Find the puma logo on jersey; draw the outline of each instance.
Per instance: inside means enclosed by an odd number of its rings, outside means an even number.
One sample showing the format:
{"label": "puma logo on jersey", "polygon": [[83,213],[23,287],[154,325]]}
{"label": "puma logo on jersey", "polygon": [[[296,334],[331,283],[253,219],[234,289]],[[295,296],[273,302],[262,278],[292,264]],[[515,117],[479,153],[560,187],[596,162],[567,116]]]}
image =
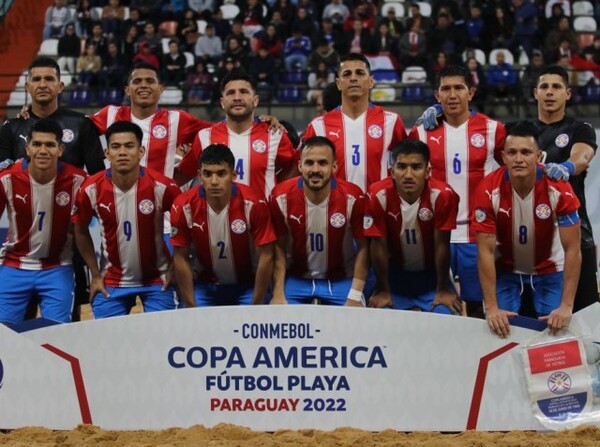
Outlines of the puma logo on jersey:
{"label": "puma logo on jersey", "polygon": [[511,208],[507,208],[509,209],[507,210],[501,207],[499,209],[499,213],[504,213],[508,216],[506,217],[510,217],[510,212]]}
{"label": "puma logo on jersey", "polygon": [[566,197],[567,196],[572,197],[574,196],[569,192],[565,192]]}
{"label": "puma logo on jersey", "polygon": [[15,198],[22,200],[25,205],[26,203],[26,199],[28,196],[28,194],[23,195],[25,196],[18,195],[20,194],[15,194]]}
{"label": "puma logo on jersey", "polygon": [[329,134],[330,136],[333,135],[337,138],[339,138],[339,134],[340,130],[337,130],[337,132],[329,131]]}
{"label": "puma logo on jersey", "polygon": [[177,211],[179,207],[180,206],[174,205],[173,204],[172,208],[174,212],[178,212]]}
{"label": "puma logo on jersey", "polygon": [[19,134],[19,138],[23,139],[25,141],[26,145],[28,141],[26,136],[22,135],[23,134]]}
{"label": "puma logo on jersey", "polygon": [[398,220],[398,216],[402,213],[400,212],[399,212],[395,214],[391,212],[388,212],[388,216],[389,215],[394,218],[394,219],[397,223]]}
{"label": "puma logo on jersey", "polygon": [[487,190],[485,190],[485,192],[488,196],[488,197],[491,201],[493,197],[493,193]]}
{"label": "puma logo on jersey", "polygon": [[204,228],[205,222],[201,223],[203,224],[199,224],[195,222],[192,225],[192,227],[196,227],[200,228],[200,230],[204,232]]}
{"label": "puma logo on jersey", "polygon": [[296,220],[299,223],[297,224],[301,224],[301,219],[302,215],[298,216],[293,215],[289,215],[290,219]]}
{"label": "puma logo on jersey", "polygon": [[108,205],[103,203],[98,204],[99,208],[105,208],[109,213],[111,212],[110,207],[110,202]]}
{"label": "puma logo on jersey", "polygon": [[430,136],[430,140],[432,140],[436,142],[436,144],[440,144],[440,142],[441,136],[436,137],[432,136]]}

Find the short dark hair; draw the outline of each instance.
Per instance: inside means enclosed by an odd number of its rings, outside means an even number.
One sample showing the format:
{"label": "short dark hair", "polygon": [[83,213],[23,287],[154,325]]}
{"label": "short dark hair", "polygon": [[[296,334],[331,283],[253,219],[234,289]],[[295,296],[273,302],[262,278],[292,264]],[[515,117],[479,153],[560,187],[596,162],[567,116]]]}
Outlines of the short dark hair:
{"label": "short dark hair", "polygon": [[198,165],[201,166],[204,164],[209,165],[214,165],[227,164],[233,171],[235,163],[235,158],[231,150],[227,145],[223,144],[211,144],[202,150],[201,154],[198,161]]}
{"label": "short dark hair", "polygon": [[128,121],[116,121],[108,127],[105,133],[106,140],[108,142],[113,134],[120,133],[132,133],[134,134],[139,145],[143,144],[142,143],[143,137],[143,132],[141,128],[136,124],[132,122]]}
{"label": "short dark hair", "polygon": [[337,86],[336,82],[330,82],[323,90],[322,97],[322,101],[324,110],[328,112],[340,106],[342,101],[341,97],[341,93]]}
{"label": "short dark hair", "polygon": [[357,53],[348,53],[340,58],[339,64],[338,67],[341,67],[342,62],[353,61],[357,61],[364,62],[366,66],[369,73],[371,73],[371,68],[370,64],[368,60],[363,54]]}
{"label": "short dark hair", "polygon": [[435,84],[435,91],[440,87],[442,78],[447,77],[463,77],[468,88],[473,87],[473,83],[472,76],[470,72],[466,67],[458,65],[449,65],[444,68],[437,74]]}
{"label": "short dark hair", "polygon": [[60,68],[56,61],[50,57],[40,56],[33,60],[28,67],[28,74],[30,74],[33,68],[51,68],[55,69],[56,73],[58,79],[60,79]]}
{"label": "short dark hair", "polygon": [[53,134],[56,138],[59,145],[62,143],[63,134],[63,130],[59,123],[51,119],[47,118],[42,118],[31,125],[28,134],[28,141],[31,141],[34,132],[47,133]]}
{"label": "short dark hair", "polygon": [[330,148],[332,152],[335,161],[336,155],[336,151],[334,143],[326,137],[319,136],[315,136],[309,138],[302,143],[301,151],[305,151],[317,146],[326,146]]}
{"label": "short dark hair", "polygon": [[512,136],[519,137],[533,137],[537,144],[539,133],[539,129],[533,122],[525,120],[517,121],[518,122],[507,123],[505,127],[506,129],[506,137]]}
{"label": "short dark hair", "polygon": [[569,76],[567,71],[564,67],[557,65],[551,65],[542,69],[536,81],[536,87],[539,82],[540,78],[545,75],[557,75],[561,76],[563,80],[566,87],[569,87]]}
{"label": "short dark hair", "polygon": [[235,81],[243,81],[248,82],[251,86],[254,92],[256,92],[256,85],[253,79],[248,75],[235,71],[233,71],[225,76],[221,81],[220,86],[220,90],[223,94],[226,85],[230,82]]}
{"label": "short dark hair", "polygon": [[430,160],[430,152],[429,148],[427,144],[419,140],[415,139],[406,139],[397,143],[394,148],[392,154],[392,165],[395,163],[399,155],[417,154],[421,155],[424,159],[426,166]]}
{"label": "short dark hair", "polygon": [[134,65],[130,70],[128,73],[127,78],[127,84],[131,81],[134,70],[143,69],[145,69],[153,71],[156,75],[157,79],[159,83],[162,83],[160,72],[161,71],[154,66],[146,62],[140,62],[135,64]]}

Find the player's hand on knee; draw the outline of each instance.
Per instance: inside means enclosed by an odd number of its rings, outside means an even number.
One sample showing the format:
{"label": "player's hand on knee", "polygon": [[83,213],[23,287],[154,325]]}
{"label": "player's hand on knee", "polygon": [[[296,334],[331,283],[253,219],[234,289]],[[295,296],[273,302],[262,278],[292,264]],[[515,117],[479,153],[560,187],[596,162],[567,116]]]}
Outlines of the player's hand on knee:
{"label": "player's hand on knee", "polygon": [[99,277],[92,277],[90,284],[90,303],[92,303],[97,293],[103,294],[106,298],[110,298],[110,294],[105,287],[103,281],[102,277],[98,276]]}
{"label": "player's hand on knee", "polygon": [[516,312],[512,312],[503,310],[498,308],[493,309],[486,309],[486,320],[491,331],[497,335],[501,338],[506,338],[510,333],[510,327],[509,318],[518,315]]}
{"label": "player's hand on knee", "polygon": [[558,331],[559,331],[568,327],[572,314],[572,308],[566,305],[561,305],[556,309],[551,312],[548,316],[543,316],[538,319],[547,321],[549,330],[552,335],[556,335]]}
{"label": "player's hand on knee", "polygon": [[434,104],[434,105],[426,109],[420,117],[416,120],[415,125],[417,126],[422,124],[425,130],[432,130],[438,127],[438,118],[442,116],[443,112],[442,108],[440,104]]}
{"label": "player's hand on knee", "polygon": [[368,303],[368,307],[375,308],[384,308],[388,307],[392,308],[394,307],[392,299],[391,294],[387,292],[377,292],[370,297]]}
{"label": "player's hand on knee", "polygon": [[554,180],[559,180],[568,181],[571,175],[573,175],[575,171],[575,166],[571,161],[566,161],[560,164],[554,163],[549,163],[545,164],[543,169],[545,174],[550,178]]}
{"label": "player's hand on knee", "polygon": [[454,315],[461,315],[463,308],[463,304],[455,292],[448,290],[441,290],[436,293],[430,311],[432,311],[439,305],[443,305],[449,309]]}

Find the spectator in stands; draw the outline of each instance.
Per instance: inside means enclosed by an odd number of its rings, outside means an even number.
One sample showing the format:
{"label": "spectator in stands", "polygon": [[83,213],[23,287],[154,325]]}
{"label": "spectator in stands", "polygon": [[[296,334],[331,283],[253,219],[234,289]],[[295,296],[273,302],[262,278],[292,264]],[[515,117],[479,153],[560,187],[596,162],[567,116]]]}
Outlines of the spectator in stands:
{"label": "spectator in stands", "polygon": [[76,70],[78,77],[78,83],[85,87],[96,87],[98,80],[98,74],[102,66],[101,58],[96,53],[96,47],[92,44],[87,44],[85,48],[84,54],[79,57],[77,61]]}
{"label": "spectator in stands", "polygon": [[308,84],[309,90],[307,94],[307,100],[311,102],[322,102],[323,89],[329,84],[335,81],[335,77],[334,73],[330,71],[325,63],[321,61],[317,64],[316,68],[309,73],[308,78]]}
{"label": "spectator in stands", "polygon": [[490,23],[490,30],[491,48],[508,48],[512,40],[514,26],[512,18],[505,8],[498,6],[495,9],[495,13]]}
{"label": "spectator in stands", "polygon": [[506,61],[506,57],[503,51],[498,51],[496,54],[496,65],[491,65],[488,71],[488,85],[491,98],[495,101],[504,101],[513,100],[517,92],[518,84],[519,81],[517,72],[513,66]]}
{"label": "spectator in stands", "polygon": [[212,23],[215,28],[215,34],[220,37],[223,42],[228,37],[231,33],[232,28],[229,20],[224,20],[222,11],[218,8],[213,14],[212,19]]}
{"label": "spectator in stands", "polygon": [[344,42],[343,35],[339,27],[335,27],[331,19],[323,19],[320,25],[320,29],[317,34],[317,42],[323,39],[327,40],[328,44],[335,50],[340,54],[343,50],[344,46]]}
{"label": "spectator in stands", "polygon": [[[463,22],[463,17],[461,9],[460,2],[456,0],[433,0],[429,2],[432,6],[431,17],[437,17],[438,15],[443,13],[449,15],[453,21]],[[465,8],[469,8],[469,4],[465,5]]]}
{"label": "spectator in stands", "polygon": [[132,61],[133,65],[140,63],[146,63],[152,66],[158,70],[160,70],[160,61],[157,55],[153,53],[149,42],[145,41],[141,41],[138,46],[138,52],[134,57]]}
{"label": "spectator in stands", "polygon": [[373,14],[367,3],[361,2],[356,5],[352,13],[344,22],[344,30],[349,31],[355,29],[355,21],[358,20],[362,21],[363,28],[370,31],[370,32],[374,30],[375,26],[374,14]]}
{"label": "spectator in stands", "polygon": [[138,39],[138,28],[134,25],[132,25],[126,30],[124,39],[120,43],[120,51],[123,55],[129,65],[132,61],[138,50],[137,37]]}
{"label": "spectator in stands", "polygon": [[175,21],[179,22],[183,17],[184,12],[186,9],[188,4],[187,0],[164,0],[162,7],[162,21]]}
{"label": "spectator in stands", "polygon": [[229,48],[229,41],[233,38],[237,39],[239,44],[249,53],[251,48],[250,45],[250,40],[244,35],[241,22],[235,20],[231,27],[231,32],[224,41],[224,47],[225,49]]}
{"label": "spectator in stands", "polygon": [[593,60],[595,63],[600,64],[600,35],[596,35],[593,42],[590,46],[586,47],[585,50],[591,52]]}
{"label": "spectator in stands", "polygon": [[93,20],[92,13],[92,8],[89,0],[79,0],[75,13],[75,20],[76,34],[81,37],[86,38],[91,34],[91,29]]}
{"label": "spectator in stands", "polygon": [[596,85],[600,84],[600,65],[595,63],[593,60],[593,51],[584,50],[580,53],[574,51],[569,63],[575,71],[574,75],[576,78],[576,86]]}
{"label": "spectator in stands", "polygon": [[188,7],[194,11],[200,16],[204,13],[213,13],[215,10],[215,0],[187,0]]}
{"label": "spectator in stands", "polygon": [[277,33],[281,38],[283,42],[290,36],[290,27],[289,25],[293,22],[284,22],[279,11],[273,11],[270,23],[274,25],[277,31]]}
{"label": "spectator in stands", "polygon": [[80,39],[75,32],[75,27],[73,23],[69,23],[65,28],[65,32],[58,41],[58,58],[57,62],[61,71],[65,70],[74,76],[76,72],[75,67],[76,63],[81,51],[81,43]]}
{"label": "spectator in stands", "polygon": [[478,112],[484,113],[484,106],[487,93],[487,82],[484,69],[483,68],[474,57],[468,57],[465,64],[468,70],[471,72],[472,84],[475,89],[474,97],[471,100],[471,104],[476,105]]}
{"label": "spectator in stands", "polygon": [[279,84],[279,72],[277,62],[274,56],[270,54],[267,48],[261,47],[258,51],[257,55],[251,58],[249,68],[249,73],[256,85],[258,90],[261,90],[261,97],[264,101],[273,91],[277,91]]}
{"label": "spectator in stands", "polygon": [[430,55],[436,55],[443,51],[449,56],[454,58],[463,52],[464,46],[464,37],[463,30],[459,29],[454,23],[452,19],[448,14],[440,13],[435,20],[435,25],[429,31],[427,35],[427,48]]}
{"label": "spectator in stands", "polygon": [[115,88],[122,88],[126,83],[126,75],[129,70],[131,61],[126,58],[119,50],[119,47],[117,41],[110,41],[108,44],[108,50],[106,55],[102,59],[102,67],[99,76],[99,83],[104,89]]}
{"label": "spectator in stands", "polygon": [[207,24],[205,31],[205,34],[200,36],[197,41],[194,50],[196,57],[207,63],[217,64],[223,55],[223,44],[220,37],[215,34],[215,30],[213,24]]}
{"label": "spectator in stands", "polygon": [[328,18],[333,20],[337,20],[336,15],[340,17],[342,23],[349,17],[350,11],[346,5],[340,0],[331,0],[325,7],[322,14],[322,19]]}
{"label": "spectator in stands", "polygon": [[319,20],[318,11],[315,2],[311,0],[296,0],[296,6],[297,10],[301,8],[305,9],[306,15],[310,20],[315,21]]}
{"label": "spectator in stands", "polygon": [[569,18],[566,16],[562,16],[557,23],[557,26],[549,31],[544,40],[544,48],[547,53],[547,57],[548,61],[553,62],[557,59],[556,51],[557,47],[565,40],[569,42],[569,47],[572,49],[576,49],[578,45],[577,42],[577,36],[571,27]]}
{"label": "spectator in stands", "polygon": [[373,43],[369,29],[364,26],[364,21],[360,19],[355,19],[351,30],[345,32],[345,49],[344,54],[347,53],[370,54],[372,51]]}
{"label": "spectator in stands", "polygon": [[570,61],[576,49],[572,47],[570,42],[568,38],[562,38],[555,49],[548,54],[546,58],[547,61],[552,64],[557,62],[558,59],[564,56]]}
{"label": "spectator in stands", "polygon": [[161,11],[163,0],[130,0],[130,7],[138,9],[143,17],[155,23],[160,23],[161,19]]}
{"label": "spectator in stands", "polygon": [[187,9],[183,14],[183,16],[178,25],[177,32],[179,40],[185,51],[195,52],[195,46],[199,37],[199,32],[197,22],[197,17],[195,11],[191,9]]}
{"label": "spectator in stands", "polygon": [[373,53],[379,55],[386,55],[395,60],[398,52],[398,40],[389,33],[389,29],[387,23],[380,23],[377,28],[377,30],[373,39],[372,50]]}
{"label": "spectator in stands", "polygon": [[409,11],[410,10],[405,23],[406,29],[415,29],[421,33],[425,33],[429,31],[430,25],[430,20],[420,14],[420,7],[418,3],[415,2],[410,5]]}
{"label": "spectator in stands", "polygon": [[417,21],[409,22],[410,28],[401,37],[399,43],[399,47],[400,63],[402,67],[413,66],[420,66],[425,67],[428,65],[427,60],[427,39],[426,34],[422,32]]}
{"label": "spectator in stands", "polygon": [[471,3],[469,10],[469,17],[465,20],[466,36],[466,45],[473,48],[477,48],[487,52],[490,50],[490,43],[488,37],[488,32],[485,21],[482,15],[481,5],[477,3]]}
{"label": "spectator in stands", "polygon": [[323,39],[318,42],[317,48],[310,53],[308,60],[308,70],[315,71],[320,63],[324,63],[328,71],[335,72],[339,63],[339,54],[328,44],[327,40]]}
{"label": "spectator in stands", "polygon": [[212,91],[215,87],[215,83],[212,75],[207,72],[205,63],[201,60],[198,60],[195,65],[194,70],[187,75],[186,82],[187,98],[188,104],[192,105],[202,103],[210,99],[212,95]]}
{"label": "spectator in stands", "polygon": [[122,30],[121,26],[125,15],[125,8],[120,4],[120,0],[108,0],[108,4],[102,9],[102,15],[101,17],[104,34],[110,39],[120,37]]}
{"label": "spectator in stands", "polygon": [[154,24],[150,21],[145,24],[144,29],[144,33],[138,39],[138,44],[147,43],[147,48],[154,54],[158,57],[162,52],[162,44],[160,35],[156,32],[156,28]]}
{"label": "spectator in stands", "polygon": [[137,29],[137,36],[144,34],[144,30],[147,20],[141,16],[141,14],[139,10],[135,8],[130,8],[130,17],[124,21],[123,25],[123,29],[127,30],[131,26],[135,26]]}
{"label": "spectator in stands", "polygon": [[283,44],[281,37],[277,34],[277,30],[274,24],[270,23],[266,28],[264,33],[262,37],[258,40],[258,49],[266,48],[269,53],[277,60],[281,59]]}
{"label": "spectator in stands", "polygon": [[532,50],[536,47],[537,41],[537,33],[538,29],[537,24],[537,8],[530,0],[511,0],[514,8],[514,20],[515,24],[512,42],[509,48],[515,53],[521,45],[529,56]]}
{"label": "spectator in stands", "polygon": [[395,37],[393,38],[399,39],[404,32],[405,28],[401,21],[396,17],[396,11],[394,7],[390,7],[387,12],[387,16],[382,18],[378,24],[386,24],[388,28],[390,36]]}
{"label": "spectator in stands", "polygon": [[71,19],[71,15],[70,11],[66,6],[66,0],[54,0],[54,5],[47,8],[45,18],[43,33],[43,40],[55,37],[57,38],[63,35],[65,26]]}
{"label": "spectator in stands", "polygon": [[[297,12],[297,16],[293,23],[292,27],[294,28],[298,28],[302,31],[302,35],[307,37],[311,40],[315,37],[317,30],[314,19],[309,15],[306,8],[298,7]],[[293,28],[291,32],[293,33]]]}
{"label": "spectator in stands", "polygon": [[565,12],[561,3],[554,3],[551,9],[551,13],[550,17],[541,20],[540,27],[540,36],[546,36],[551,29],[557,28],[559,22],[562,17],[566,16]]}
{"label": "spectator in stands", "polygon": [[298,69],[303,70],[307,70],[308,57],[310,54],[312,47],[310,38],[303,34],[302,29],[298,27],[295,27],[292,32],[292,36],[285,41],[284,50],[284,62],[286,70],[290,71]]}
{"label": "spectator in stands", "polygon": [[101,23],[95,21],[92,25],[92,32],[90,36],[86,39],[85,46],[92,44],[96,47],[96,52],[100,57],[104,56],[107,52],[107,47],[108,41],[103,34],[102,27]]}
{"label": "spectator in stands", "polygon": [[428,79],[431,84],[435,86],[435,81],[439,72],[448,67],[449,63],[449,58],[447,53],[443,51],[439,51],[436,56],[435,61],[431,65],[430,69],[428,71]]}
{"label": "spectator in stands", "polygon": [[179,86],[185,80],[185,73],[186,59],[185,55],[181,53],[178,40],[176,39],[170,39],[168,44],[169,48],[169,52],[163,56],[161,65],[162,71],[161,75],[164,85],[169,86]]}
{"label": "spectator in stands", "polygon": [[293,22],[296,16],[297,11],[296,10],[296,6],[288,0],[278,0],[273,3],[271,10],[272,15],[273,13],[278,12],[282,21],[289,23]]}
{"label": "spectator in stands", "polygon": [[247,72],[248,66],[248,53],[242,45],[237,37],[233,37],[228,40],[228,45],[223,55],[225,57],[229,57],[234,58],[239,65]]}
{"label": "spectator in stands", "polygon": [[266,18],[261,4],[259,4],[258,0],[246,0],[247,5],[239,14],[235,19],[240,21],[244,35],[249,39],[256,33],[263,30],[263,25]]}
{"label": "spectator in stands", "polygon": [[520,83],[521,82],[523,97],[528,103],[534,103],[535,101],[533,94],[533,89],[536,87],[539,77],[546,67],[542,52],[537,49],[533,49],[529,65],[525,67]]}

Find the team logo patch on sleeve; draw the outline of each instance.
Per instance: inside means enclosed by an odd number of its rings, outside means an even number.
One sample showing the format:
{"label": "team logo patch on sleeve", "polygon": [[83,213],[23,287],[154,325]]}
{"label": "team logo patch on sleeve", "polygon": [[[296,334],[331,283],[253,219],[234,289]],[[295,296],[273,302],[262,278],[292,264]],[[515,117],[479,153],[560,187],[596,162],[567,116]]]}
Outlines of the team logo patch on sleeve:
{"label": "team logo patch on sleeve", "polygon": [[383,133],[382,128],[378,125],[373,125],[369,126],[368,131],[369,136],[376,139],[381,138]]}
{"label": "team logo patch on sleeve", "polygon": [[555,144],[557,147],[562,148],[566,147],[569,143],[569,137],[567,134],[563,133],[558,135],[555,139]]}
{"label": "team logo patch on sleeve", "polygon": [[346,221],[346,220],[345,216],[341,213],[337,212],[339,213],[334,213],[330,218],[330,224],[335,228],[340,228],[345,225]]}
{"label": "team logo patch on sleeve", "polygon": [[252,144],[252,148],[255,152],[263,154],[261,153],[264,153],[266,151],[267,147],[266,143],[262,140],[258,139],[260,140],[255,140]]}
{"label": "team logo patch on sleeve", "polygon": [[235,219],[231,224],[231,230],[236,234],[241,234],[245,232],[247,227],[245,222],[244,221],[240,219]]}
{"label": "team logo patch on sleeve", "polygon": [[67,128],[63,130],[62,142],[65,143],[69,143],[73,141],[75,136],[74,132],[70,129]]}
{"label": "team logo patch on sleeve", "polygon": [[367,215],[363,217],[363,228],[365,229],[367,229],[371,228],[374,222],[373,216]]}
{"label": "team logo patch on sleeve", "polygon": [[418,216],[421,221],[430,221],[433,217],[433,213],[431,209],[427,208],[420,208],[418,212]]}
{"label": "team logo patch on sleeve", "polygon": [[551,216],[552,212],[550,206],[546,204],[541,204],[536,207],[536,208],[535,212],[537,217],[544,220],[549,218]]}
{"label": "team logo patch on sleeve", "polygon": [[152,130],[152,134],[155,138],[160,139],[164,139],[167,135],[167,130],[165,126],[160,124],[155,126],[154,126]]}
{"label": "team logo patch on sleeve", "polygon": [[475,220],[480,223],[484,221],[485,221],[486,217],[487,217],[486,212],[482,209],[476,209],[475,212]]}
{"label": "team logo patch on sleeve", "polygon": [[63,207],[68,205],[70,201],[70,196],[67,192],[63,191],[60,192],[55,195],[55,201],[57,205]]}
{"label": "team logo patch on sleeve", "polygon": [[147,199],[145,199],[139,202],[138,208],[141,213],[145,215],[148,215],[152,213],[154,209],[154,204],[151,200]]}
{"label": "team logo patch on sleeve", "polygon": [[485,144],[485,137],[481,134],[480,133],[476,133],[471,136],[470,141],[472,146],[479,148],[483,147]]}

